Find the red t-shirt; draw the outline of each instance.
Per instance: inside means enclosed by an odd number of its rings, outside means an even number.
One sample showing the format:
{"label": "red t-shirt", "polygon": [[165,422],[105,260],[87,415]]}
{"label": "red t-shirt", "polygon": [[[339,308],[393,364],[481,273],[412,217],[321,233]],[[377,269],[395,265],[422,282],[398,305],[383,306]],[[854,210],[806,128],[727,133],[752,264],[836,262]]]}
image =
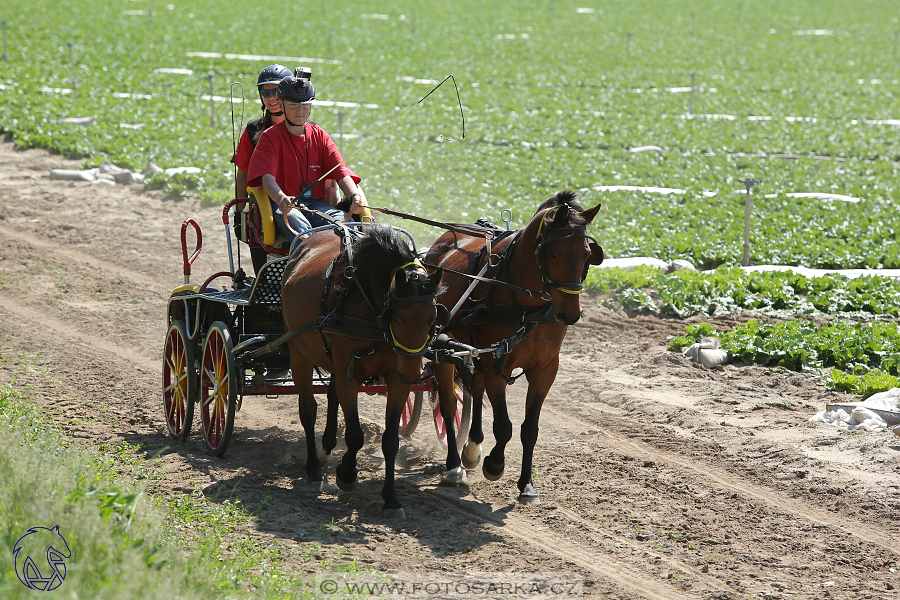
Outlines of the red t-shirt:
{"label": "red t-shirt", "polygon": [[[303,186],[314,182],[336,165],[340,165],[328,174],[325,179],[338,180],[349,175],[357,185],[362,180],[344,164],[341,164],[342,158],[334,142],[324,130],[315,124],[307,122],[304,135],[296,136],[288,132],[285,121],[269,128],[262,134],[252,155],[248,171],[248,185],[252,187],[262,186],[262,175],[271,174],[286,195],[293,197],[299,195]],[[322,199],[326,198],[324,179],[311,190],[313,199]]]}
{"label": "red t-shirt", "polygon": [[230,161],[243,171],[248,171],[252,154],[254,150],[253,145],[249,137],[248,128],[245,128],[238,144],[237,150]]}

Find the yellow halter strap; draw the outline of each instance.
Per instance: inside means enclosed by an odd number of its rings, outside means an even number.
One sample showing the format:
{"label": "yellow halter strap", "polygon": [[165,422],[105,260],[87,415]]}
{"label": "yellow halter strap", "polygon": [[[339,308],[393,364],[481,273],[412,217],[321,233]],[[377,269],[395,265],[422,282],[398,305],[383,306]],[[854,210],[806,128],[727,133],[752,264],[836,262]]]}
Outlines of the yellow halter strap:
{"label": "yellow halter strap", "polygon": [[392,330],[392,324],[389,324],[389,331],[395,346],[404,352],[411,354],[417,354],[423,351],[427,344],[429,340],[427,338],[423,345],[416,349],[411,349],[404,346],[398,341]]}

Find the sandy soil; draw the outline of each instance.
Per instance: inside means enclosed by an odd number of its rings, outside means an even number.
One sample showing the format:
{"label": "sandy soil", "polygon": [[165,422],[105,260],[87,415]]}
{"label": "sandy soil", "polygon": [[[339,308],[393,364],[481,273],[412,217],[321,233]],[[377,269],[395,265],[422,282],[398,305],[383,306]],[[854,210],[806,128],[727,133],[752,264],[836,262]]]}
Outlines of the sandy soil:
{"label": "sandy soil", "polygon": [[[5,140],[0,146],[0,379],[24,385],[74,442],[87,448],[124,440],[161,459],[165,477],[149,483],[167,495],[202,493],[212,502],[235,496],[258,518],[251,528],[238,534],[282,545],[296,571],[311,573],[356,558],[360,564],[379,570],[576,572],[584,578],[584,597],[625,599],[888,598],[899,597],[900,440],[889,432],[850,434],[807,419],[837,396],[806,375],[736,365],[708,372],[665,350],[666,337],[683,331],[684,322],[599,309],[595,298],[583,297],[584,319],[568,331],[559,376],[545,404],[535,462],[541,506],[520,506],[515,499],[521,445],[513,438],[505,478],[492,483],[470,470],[467,488],[439,487],[444,461],[427,414],[413,436],[401,442],[398,488],[408,516],[405,521],[386,521],[378,509],[383,470],[379,443],[384,404],[379,396],[360,397],[367,435],[357,490],[313,495],[301,490],[305,450],[294,397],[247,397],[237,416],[233,442],[224,460],[210,457],[196,432],[185,445],[168,440],[162,411],[160,376],[168,294],[182,281],[179,233],[182,220],[193,215],[203,227],[205,247],[194,268],[196,282],[228,265],[220,210],[189,201],[171,201],[139,187],[114,187],[48,180],[50,168],[78,168],[79,163],[38,151],[17,151]],[[513,423],[521,423],[525,380],[510,388]],[[486,409],[486,451],[490,449],[490,411]],[[716,325],[728,325],[745,317],[715,318]]]}

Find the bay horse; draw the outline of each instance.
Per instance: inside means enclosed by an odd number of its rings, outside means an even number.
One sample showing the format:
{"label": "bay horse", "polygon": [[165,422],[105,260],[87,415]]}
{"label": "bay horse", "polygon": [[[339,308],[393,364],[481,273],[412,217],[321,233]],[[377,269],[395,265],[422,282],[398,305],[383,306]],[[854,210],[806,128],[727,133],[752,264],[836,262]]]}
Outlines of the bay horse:
{"label": "bay horse", "polygon": [[497,241],[487,257],[485,238],[452,231],[441,235],[425,257],[425,263],[445,269],[442,289],[437,300],[446,307],[456,307],[471,281],[459,273],[476,275],[487,261],[491,261],[485,275],[510,285],[478,283],[444,331],[460,342],[479,348],[495,347],[495,353],[480,355],[480,368],[472,378],[473,413],[471,426],[461,460],[456,448],[453,414],[456,409],[453,381],[454,365],[447,363],[433,364],[443,420],[448,424],[447,473],[462,472],[456,483],[465,483],[465,471],[458,467],[475,468],[481,458],[483,396],[486,391],[494,413],[493,431],[497,444],[483,462],[483,474],[489,481],[499,480],[505,469],[505,448],[512,435],[512,426],[507,409],[505,388],[515,380],[510,375],[520,367],[528,382],[521,436],[523,451],[518,501],[524,504],[540,504],[540,499],[532,480],[533,451],[537,440],[540,409],[557,375],[560,349],[568,327],[578,321],[582,315],[579,297],[589,266],[602,263],[603,249],[584,232],[600,210],[600,204],[585,211],[576,201],[576,193],[562,190],[544,201],[523,229]]}
{"label": "bay horse", "polygon": [[[358,395],[360,384],[382,377],[387,386],[387,403],[382,446],[386,471],[383,492],[385,516],[406,517],[395,489],[395,462],[399,447],[399,419],[413,383],[422,376],[422,355],[436,332],[437,306],[434,299],[441,277],[440,270],[429,276],[402,234],[385,225],[371,225],[353,244],[327,230],[314,233],[297,244],[289,256],[282,282],[282,311],[286,331],[301,327],[306,330],[288,341],[291,369],[299,396],[298,409],[307,444],[307,488],[321,490],[324,482],[323,467],[336,443],[338,403],[345,417],[345,438],[348,448],[336,470],[336,484],[343,490],[353,489],[358,482],[357,453],[365,442],[358,411]],[[316,366],[332,373],[328,393],[327,420],[321,447],[317,450],[315,428],[317,407],[313,392],[313,371]]]}

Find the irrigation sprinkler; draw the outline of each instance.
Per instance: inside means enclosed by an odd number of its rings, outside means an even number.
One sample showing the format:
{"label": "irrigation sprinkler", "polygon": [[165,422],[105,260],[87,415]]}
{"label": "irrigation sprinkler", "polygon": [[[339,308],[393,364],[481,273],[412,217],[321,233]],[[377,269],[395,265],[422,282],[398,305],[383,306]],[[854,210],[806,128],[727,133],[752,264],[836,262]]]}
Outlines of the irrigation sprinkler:
{"label": "irrigation sprinkler", "polygon": [[215,129],[215,110],[213,94],[214,89],[213,84],[214,74],[210,72],[207,76],[209,83],[210,108],[211,116],[211,128]]}
{"label": "irrigation sprinkler", "polygon": [[343,112],[339,111],[338,114],[338,123],[339,129],[338,133],[339,137],[339,150],[342,157],[344,152],[343,149],[343,116],[344,116]]}
{"label": "irrigation sprinkler", "polygon": [[692,118],[694,114],[694,103],[695,81],[695,73],[691,72],[691,80],[690,103],[690,108],[689,113]]}
{"label": "irrigation sprinkler", "polygon": [[7,41],[6,20],[2,21],[3,39],[3,61],[6,62],[8,61],[7,48]]}
{"label": "irrigation sprinkler", "polygon": [[746,189],[744,224],[744,236],[742,262],[743,267],[749,266],[749,252],[750,246],[749,241],[750,213],[752,204],[751,197],[751,188],[761,182],[748,177],[747,179],[737,181],[744,184]]}
{"label": "irrigation sprinkler", "polygon": [[627,33],[627,58],[630,59],[631,53],[631,43],[632,33],[628,32],[630,33]]}
{"label": "irrigation sprinkler", "polygon": [[70,64],[70,68],[72,83],[73,91],[77,93],[77,83],[76,79],[75,66],[73,57],[72,42],[67,43],[69,52]]}

